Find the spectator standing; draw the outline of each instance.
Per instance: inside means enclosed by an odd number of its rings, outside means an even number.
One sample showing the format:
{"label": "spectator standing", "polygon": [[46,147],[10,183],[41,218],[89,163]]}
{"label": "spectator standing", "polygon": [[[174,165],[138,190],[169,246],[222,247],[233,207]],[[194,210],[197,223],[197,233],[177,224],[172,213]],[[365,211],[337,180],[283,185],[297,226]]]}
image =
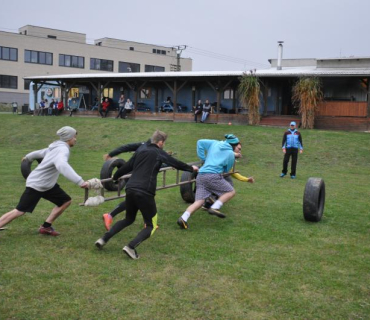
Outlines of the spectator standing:
{"label": "spectator standing", "polygon": [[204,104],[202,110],[202,117],[200,122],[203,123],[205,122],[209,115],[211,111],[212,106],[211,105],[209,102],[209,100],[207,99]]}
{"label": "spectator standing", "polygon": [[120,97],[119,101],[118,99],[119,110],[118,115],[117,114],[116,118],[125,118],[124,112],[125,106],[125,96],[122,94]]}
{"label": "spectator standing", "polygon": [[45,99],[44,102],[45,105],[44,110],[44,115],[47,116],[49,111],[48,112],[49,108],[49,103],[47,99]]}
{"label": "spectator standing", "polygon": [[303,154],[303,146],[302,137],[300,133],[296,128],[296,122],[292,121],[290,124],[290,128],[284,133],[282,143],[282,150],[284,154],[283,167],[282,173],[279,175],[282,179],[287,173],[289,160],[292,156],[291,169],[291,174],[290,172],[291,179],[296,179],[296,168],[298,157],[298,151]]}

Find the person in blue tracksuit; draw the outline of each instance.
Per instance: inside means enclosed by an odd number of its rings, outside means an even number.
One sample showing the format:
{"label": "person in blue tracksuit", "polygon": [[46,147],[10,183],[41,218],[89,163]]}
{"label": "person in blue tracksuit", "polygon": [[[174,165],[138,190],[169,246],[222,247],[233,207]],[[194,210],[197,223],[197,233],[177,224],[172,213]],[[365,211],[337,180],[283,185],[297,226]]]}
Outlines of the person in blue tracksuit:
{"label": "person in blue tracksuit", "polygon": [[282,150],[284,154],[283,167],[282,173],[279,175],[282,179],[286,174],[287,176],[288,165],[290,157],[292,157],[291,167],[291,171],[290,175],[292,179],[296,179],[296,169],[298,157],[298,151],[303,154],[303,146],[302,137],[300,133],[296,128],[296,124],[293,120],[290,124],[290,127],[284,134],[282,142]]}

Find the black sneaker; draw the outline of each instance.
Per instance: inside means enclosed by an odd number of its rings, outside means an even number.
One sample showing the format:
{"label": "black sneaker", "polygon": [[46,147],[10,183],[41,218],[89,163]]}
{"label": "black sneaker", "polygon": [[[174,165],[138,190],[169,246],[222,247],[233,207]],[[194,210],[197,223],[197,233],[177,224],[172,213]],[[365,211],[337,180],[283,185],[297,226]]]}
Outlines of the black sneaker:
{"label": "black sneaker", "polygon": [[95,243],[95,245],[98,249],[102,249],[103,247],[106,243],[103,239],[104,238],[102,238],[98,239]]}
{"label": "black sneaker", "polygon": [[180,217],[177,221],[177,223],[180,227],[182,229],[188,229],[188,223],[185,221]]}
{"label": "black sneaker", "polygon": [[123,250],[127,255],[129,257],[135,260],[140,258],[139,257],[139,256],[136,250],[134,249],[129,248],[131,247],[125,246],[123,249]]}
{"label": "black sneaker", "polygon": [[219,210],[211,208],[209,208],[208,211],[209,214],[214,215],[215,215],[220,218],[226,218],[226,215],[219,211]]}

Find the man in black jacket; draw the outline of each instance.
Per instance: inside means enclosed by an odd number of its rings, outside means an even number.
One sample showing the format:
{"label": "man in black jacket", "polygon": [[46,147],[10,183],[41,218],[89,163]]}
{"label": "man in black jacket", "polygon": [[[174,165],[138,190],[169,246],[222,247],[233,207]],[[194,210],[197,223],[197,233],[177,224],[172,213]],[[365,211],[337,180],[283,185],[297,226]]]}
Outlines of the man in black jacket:
{"label": "man in black jacket", "polygon": [[139,258],[135,248],[142,242],[149,238],[155,232],[157,224],[157,212],[155,200],[155,195],[157,183],[157,176],[162,164],[165,163],[177,169],[191,172],[198,171],[198,167],[194,166],[190,166],[168,155],[163,149],[167,136],[165,133],[157,130],[153,135],[150,143],[143,144],[135,153],[132,158],[115,173],[113,179],[115,180],[132,171],[132,175],[126,185],[126,215],[125,219],[119,221],[101,238],[97,240],[95,244],[98,248],[102,248],[114,235],[133,223],[135,221],[137,213],[140,209],[144,220],[145,226],[129,244],[122,249],[130,258],[135,259]]}
{"label": "man in black jacket", "polygon": [[[121,146],[115,149],[108,154],[105,154],[103,157],[105,161],[106,161],[122,153],[131,152],[136,152],[140,147],[144,147],[144,144],[150,144],[151,140],[150,139],[146,142],[142,142],[127,144]],[[117,205],[111,212],[104,213],[102,217],[106,230],[109,231],[113,222],[113,218],[118,214],[126,210],[126,201],[123,201]]]}

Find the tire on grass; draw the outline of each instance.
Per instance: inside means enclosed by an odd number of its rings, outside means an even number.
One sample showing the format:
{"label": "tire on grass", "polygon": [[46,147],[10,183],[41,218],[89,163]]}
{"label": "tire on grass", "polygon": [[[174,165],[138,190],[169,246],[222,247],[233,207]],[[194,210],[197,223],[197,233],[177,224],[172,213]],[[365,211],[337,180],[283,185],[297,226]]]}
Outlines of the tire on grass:
{"label": "tire on grass", "polygon": [[309,178],[306,184],[304,193],[303,202],[303,214],[306,221],[316,222],[320,221],[323,215],[325,200],[325,184],[322,178]]}
{"label": "tire on grass", "polygon": [[[119,168],[126,163],[123,159],[117,159],[113,158],[106,161],[104,163],[101,170],[100,174],[100,178],[101,180],[111,178],[113,177],[115,169],[119,169]],[[104,182],[102,183],[105,189],[109,191],[118,191],[119,185],[118,183],[114,183],[113,181],[108,181],[110,182]],[[124,188],[126,181],[121,181],[121,190]]]}
{"label": "tire on grass", "polygon": [[31,161],[27,159],[21,162],[21,170],[22,176],[26,179],[27,179],[32,170],[32,163],[35,161],[37,161],[39,165],[43,159],[44,158],[38,158],[40,159],[36,159],[32,161]]}
{"label": "tire on grass", "polygon": [[[195,201],[196,184],[195,180],[194,182],[181,185],[180,186],[180,191],[182,198],[185,202],[192,203]],[[195,172],[189,172],[185,171],[182,173],[181,180],[179,181],[183,182],[191,180],[196,179],[197,173]]]}

